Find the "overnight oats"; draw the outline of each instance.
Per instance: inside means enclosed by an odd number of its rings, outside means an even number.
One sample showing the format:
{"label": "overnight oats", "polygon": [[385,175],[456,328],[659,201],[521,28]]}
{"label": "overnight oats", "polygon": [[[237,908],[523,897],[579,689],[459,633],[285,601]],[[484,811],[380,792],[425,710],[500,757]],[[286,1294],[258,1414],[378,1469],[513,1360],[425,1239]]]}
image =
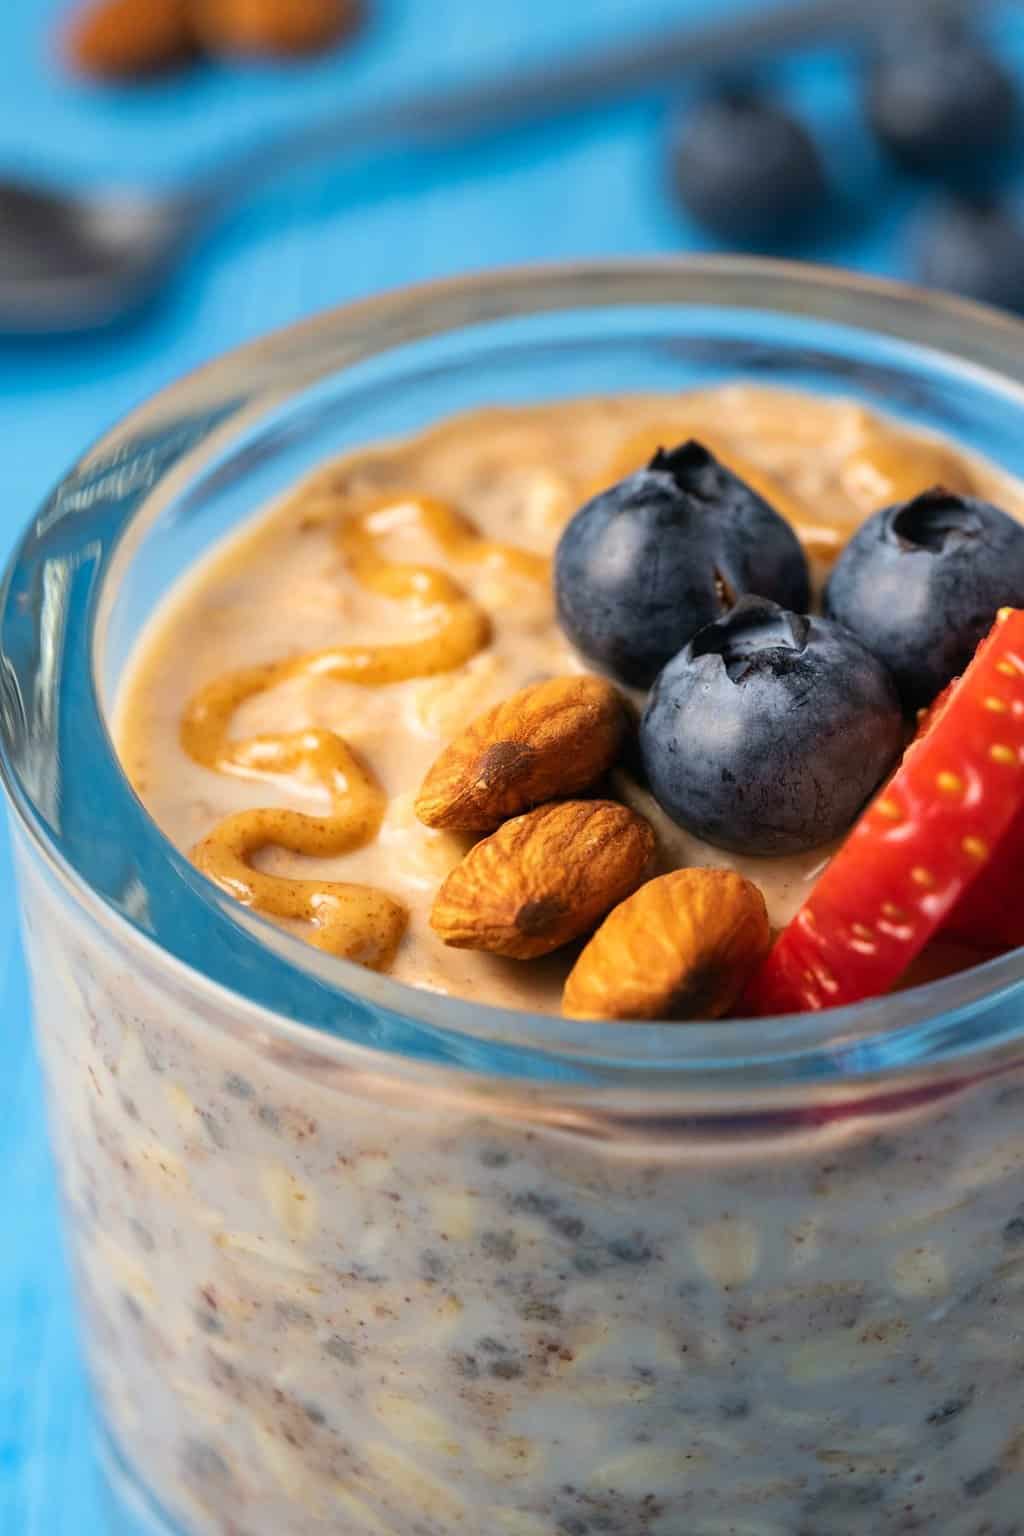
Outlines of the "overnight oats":
{"label": "overnight oats", "polygon": [[[1024,491],[997,471],[853,405],[739,385],[701,395],[597,399],[460,416],[411,440],[373,446],[323,468],[206,564],[155,622],[119,701],[118,746],[132,784],[165,833],[228,893],[328,950],[417,986],[509,1007],[609,1018],[709,1018],[731,1011],[776,932],[788,930],[759,986],[779,1012],[871,995],[904,978],[911,963],[969,965],[988,944],[984,927],[955,912],[950,890],[1009,878],[986,868],[1010,822],[1015,783],[986,750],[1002,745],[1016,761],[1017,716],[984,712],[981,762],[960,764],[973,681],[944,729],[937,803],[958,842],[941,871],[929,869],[936,837],[928,809],[902,807],[921,790],[908,765],[839,860],[840,884],[866,877],[858,840],[880,827],[883,889],[858,894],[873,930],[839,961],[867,975],[811,997],[775,995],[832,854],[905,750],[910,722],[965,668],[1003,606],[1024,601]],[[1007,639],[1002,692],[1012,701],[1017,649]],[[679,932],[653,933],[659,902]]]}
{"label": "overnight oats", "polygon": [[[1014,1044],[1019,998],[991,990],[1003,956],[1024,941],[1024,493],[1015,475],[952,440],[854,400],[740,382],[455,412],[329,460],[252,516],[181,579],[146,626],[120,682],[111,734],[168,861],[164,908],[150,869],[125,862],[115,923],[19,843],[24,923],[92,1377],[114,1460],[152,1502],[153,1528],[187,1536],[1024,1536],[1024,1057]],[[219,951],[204,962],[193,889],[223,947],[282,978],[277,1016],[223,983]],[[856,1007],[935,1022],[933,1073],[860,1032]],[[406,1051],[408,1020],[501,1021],[474,1045]],[[303,1003],[337,974],[338,1024],[305,1025]],[[156,935],[180,903],[191,968],[131,926]],[[913,1013],[923,987],[961,987],[959,1014]],[[694,1081],[681,1093],[673,1049],[692,1038]],[[38,804],[72,812],[33,762]],[[102,791],[88,804],[108,860]],[[764,1077],[773,1044],[792,1079]],[[822,1051],[804,1054],[804,1032],[821,1022]],[[618,1094],[618,1060],[641,1086]]]}

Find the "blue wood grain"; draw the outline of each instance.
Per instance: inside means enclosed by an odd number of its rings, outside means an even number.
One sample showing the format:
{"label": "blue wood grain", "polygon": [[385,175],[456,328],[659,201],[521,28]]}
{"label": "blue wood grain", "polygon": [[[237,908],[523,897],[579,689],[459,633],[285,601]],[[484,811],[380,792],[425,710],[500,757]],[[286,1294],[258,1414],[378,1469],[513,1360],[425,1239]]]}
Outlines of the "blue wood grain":
{"label": "blue wood grain", "polygon": [[[665,196],[663,112],[648,106],[632,106],[446,156],[436,164],[394,162],[352,172],[335,168],[304,173],[236,216],[194,259],[162,305],[132,330],[80,341],[0,345],[0,555],[76,451],[139,399],[210,356],[266,330],[378,288],[498,264],[599,254],[658,252],[702,248],[702,238],[672,207]],[[122,175],[158,183],[208,163],[219,149],[342,100],[367,101],[380,90],[457,78],[721,6],[720,0],[536,0],[482,5],[478,0],[376,0],[374,24],[355,51],[301,69],[206,70],[143,90],[100,91],[65,79],[51,67],[48,38],[61,6],[48,0],[3,0],[0,10],[0,165],[55,174],[77,183]],[[17,944],[6,842],[0,837],[0,1274],[0,1536],[92,1536],[102,1530],[95,1470],[89,1455],[84,1393],[61,1254],[37,1071],[29,1043],[26,984]],[[834,173],[848,190],[848,207],[804,254],[874,270],[900,272],[906,264],[904,240],[920,194],[884,172],[864,138],[845,61],[828,56],[778,69],[775,76],[816,125]],[[1019,27],[1010,27],[1007,40],[1018,59],[1024,52]]]}

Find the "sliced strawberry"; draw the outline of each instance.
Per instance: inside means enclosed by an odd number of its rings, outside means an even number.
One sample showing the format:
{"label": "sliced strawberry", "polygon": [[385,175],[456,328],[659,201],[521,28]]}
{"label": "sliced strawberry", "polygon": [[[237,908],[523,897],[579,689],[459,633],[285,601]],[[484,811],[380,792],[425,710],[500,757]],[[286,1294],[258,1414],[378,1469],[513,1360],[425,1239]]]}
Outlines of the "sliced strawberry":
{"label": "sliced strawberry", "polygon": [[962,942],[995,950],[1006,950],[1024,946],[1024,890],[1021,885],[1024,874],[1024,811],[1018,811],[1010,829],[1000,842],[986,868],[956,905],[944,929],[950,937]]}
{"label": "sliced strawberry", "polygon": [[957,686],[941,697],[894,777],[869,806],[799,912],[780,936],[747,990],[743,1011],[759,1015],[826,1008],[887,992],[933,936],[946,925],[967,890],[973,890],[1024,807],[1024,611],[1004,609]]}
{"label": "sliced strawberry", "polygon": [[[943,935],[955,941],[994,952],[1024,946],[1024,893],[1021,889],[1021,878],[1024,871],[1024,809],[1021,809],[985,867],[956,905],[943,927]],[[929,733],[960,686],[961,679],[956,678],[921,717],[915,742]]]}

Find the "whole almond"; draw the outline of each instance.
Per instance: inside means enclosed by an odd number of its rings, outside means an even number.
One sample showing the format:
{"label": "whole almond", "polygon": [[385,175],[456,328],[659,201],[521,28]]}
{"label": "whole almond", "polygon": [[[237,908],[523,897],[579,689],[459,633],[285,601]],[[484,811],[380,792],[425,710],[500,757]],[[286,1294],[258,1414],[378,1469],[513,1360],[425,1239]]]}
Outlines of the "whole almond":
{"label": "whole almond", "polygon": [[71,65],[80,73],[100,78],[136,78],[171,68],[187,59],[193,51],[189,0],[95,0],[82,6],[73,16],[65,37],[65,49]]}
{"label": "whole almond", "polygon": [[610,913],[579,957],[565,985],[562,1010],[568,1017],[629,1020],[718,1018],[728,1013],[738,1000],[753,970],[768,952],[772,936],[761,890],[732,870],[693,868],[677,870],[648,882]]}
{"label": "whole almond", "polygon": [[558,796],[572,796],[588,788],[613,764],[619,754],[628,723],[626,703],[610,682],[594,676],[559,677],[521,690],[469,724],[438,757],[425,778],[416,803],[416,815],[428,826],[454,831],[491,831],[509,817]]}
{"label": "whole almond", "polygon": [[268,55],[287,56],[313,53],[326,49],[354,30],[362,19],[361,0],[192,0],[195,30],[203,46],[210,52],[229,55]]}
{"label": "whole almond", "polygon": [[474,846],[443,884],[431,912],[431,926],[446,944],[525,960],[545,955],[591,930],[601,917],[638,886],[646,874],[654,852],[654,834],[646,821],[618,803],[607,801],[565,801],[548,804],[505,823],[498,831]]}

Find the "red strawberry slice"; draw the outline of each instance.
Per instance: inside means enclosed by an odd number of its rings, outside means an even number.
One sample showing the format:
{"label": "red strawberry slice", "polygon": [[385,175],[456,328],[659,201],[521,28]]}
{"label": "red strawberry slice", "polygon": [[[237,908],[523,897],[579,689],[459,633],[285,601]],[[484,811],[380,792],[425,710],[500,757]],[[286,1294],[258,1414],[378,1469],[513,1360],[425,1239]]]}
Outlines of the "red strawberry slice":
{"label": "red strawberry slice", "polygon": [[[1024,946],[1024,892],[1021,888],[1024,871],[1024,808],[1018,813],[986,867],[957,904],[943,928],[943,934],[956,941],[993,952]],[[962,679],[956,678],[928,710],[922,713],[915,742],[928,734],[959,687]]]}
{"label": "red strawberry slice", "polygon": [[944,931],[958,941],[994,950],[1010,950],[1024,945],[1024,814],[1019,812],[1009,831],[999,845],[987,869],[954,908]]}
{"label": "red strawberry slice", "polygon": [[856,1001],[888,991],[933,936],[946,925],[968,891],[970,905],[985,870],[1001,871],[997,852],[1024,809],[1024,611],[1004,609],[958,684],[940,697],[893,778],[869,806],[748,987],[743,1012],[759,1015],[819,1009]]}

